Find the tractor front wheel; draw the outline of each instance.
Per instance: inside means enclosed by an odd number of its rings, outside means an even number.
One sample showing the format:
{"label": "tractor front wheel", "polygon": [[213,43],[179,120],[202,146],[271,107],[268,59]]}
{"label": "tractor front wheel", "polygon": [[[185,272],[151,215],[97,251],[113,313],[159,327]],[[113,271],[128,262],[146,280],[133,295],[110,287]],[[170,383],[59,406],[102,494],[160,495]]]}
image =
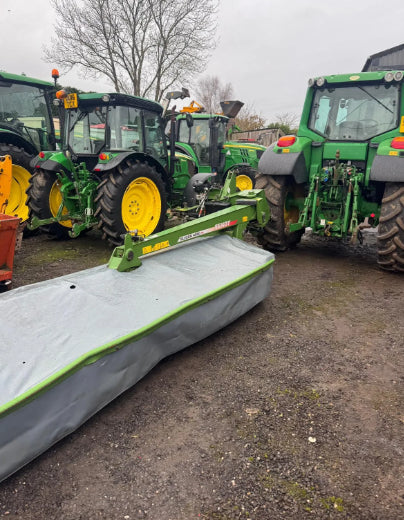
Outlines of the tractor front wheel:
{"label": "tractor front wheel", "polygon": [[[29,208],[29,216],[32,217],[34,216],[40,219],[47,219],[56,216],[62,202],[62,195],[60,191],[60,182],[53,173],[45,170],[39,170],[30,178],[30,186],[27,191],[28,198],[27,201]],[[72,223],[70,219],[50,224],[41,228],[46,232],[59,238],[67,238],[68,232],[72,227]],[[67,211],[65,207],[61,213],[66,214]]]}
{"label": "tractor front wheel", "polygon": [[298,206],[293,204],[293,201],[298,194],[299,188],[292,176],[270,176],[258,174],[256,178],[256,183],[255,188],[264,190],[268,202],[270,207],[270,219],[264,229],[262,234],[258,236],[258,242],[266,249],[273,251],[284,251],[295,246],[299,243],[304,232],[304,229],[292,232],[289,231],[289,224],[298,222],[299,216],[299,211]]}
{"label": "tractor front wheel", "polygon": [[254,189],[255,185],[255,179],[256,171],[249,166],[242,166],[235,169],[236,177],[236,187],[241,191]]}
{"label": "tractor front wheel", "polygon": [[147,163],[136,162],[132,163],[127,162],[111,172],[109,176],[99,185],[96,199],[97,207],[95,214],[99,221],[99,227],[103,232],[103,238],[115,245],[122,244],[124,235],[129,232],[136,232],[140,236],[147,236],[164,228],[165,216],[167,207],[165,187],[161,178],[154,168]]}
{"label": "tractor front wheel", "polygon": [[378,246],[378,265],[383,269],[398,272],[404,272],[404,183],[386,183],[381,209],[381,213],[379,221],[378,236],[377,240]]}

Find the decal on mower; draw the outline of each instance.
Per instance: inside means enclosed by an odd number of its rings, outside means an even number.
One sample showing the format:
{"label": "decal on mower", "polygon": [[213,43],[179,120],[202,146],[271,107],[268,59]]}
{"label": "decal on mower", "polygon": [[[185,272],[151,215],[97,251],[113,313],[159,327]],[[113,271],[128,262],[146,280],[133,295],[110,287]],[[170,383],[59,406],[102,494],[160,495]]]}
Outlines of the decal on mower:
{"label": "decal on mower", "polygon": [[168,248],[170,245],[169,240],[158,243],[157,243],[153,246],[145,246],[142,250],[142,255],[144,255],[161,250],[161,249]]}
{"label": "decal on mower", "polygon": [[220,223],[219,223],[212,227],[199,231],[189,234],[183,236],[178,239],[178,243],[186,241],[209,233],[215,231],[236,225],[238,221],[236,220],[232,220],[234,221],[227,221]]}

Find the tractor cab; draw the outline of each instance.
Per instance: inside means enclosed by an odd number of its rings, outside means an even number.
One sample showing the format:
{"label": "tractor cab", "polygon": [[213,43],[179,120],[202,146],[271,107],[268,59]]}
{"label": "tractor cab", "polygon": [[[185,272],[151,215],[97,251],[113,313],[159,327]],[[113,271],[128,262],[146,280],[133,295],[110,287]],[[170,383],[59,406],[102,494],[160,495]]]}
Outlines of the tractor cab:
{"label": "tractor cab", "polygon": [[199,165],[199,172],[212,171],[223,172],[224,164],[221,153],[226,139],[226,130],[229,119],[223,115],[200,114],[192,114],[187,113],[177,116],[177,148],[190,154],[194,155]]}
{"label": "tractor cab", "polygon": [[70,94],[65,100],[65,119],[63,145],[63,150],[71,153],[77,160],[85,162],[89,169],[93,169],[98,162],[102,153],[116,153],[127,151],[150,155],[160,162],[167,162],[167,150],[163,124],[161,117],[162,107],[157,103],[125,94],[115,93],[113,94]]}
{"label": "tractor cab", "polygon": [[33,154],[42,149],[51,149],[55,144],[53,124],[50,107],[51,94],[53,87],[51,83],[1,72],[0,77],[0,134],[7,133],[10,139],[13,139],[18,146],[30,149]]}

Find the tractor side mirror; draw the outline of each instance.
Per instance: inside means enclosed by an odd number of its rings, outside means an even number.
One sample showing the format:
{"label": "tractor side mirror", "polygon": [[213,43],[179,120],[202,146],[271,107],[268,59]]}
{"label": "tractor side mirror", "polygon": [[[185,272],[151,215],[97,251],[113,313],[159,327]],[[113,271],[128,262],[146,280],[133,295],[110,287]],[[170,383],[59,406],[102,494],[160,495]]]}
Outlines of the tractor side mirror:
{"label": "tractor side mirror", "polygon": [[190,113],[186,113],[186,123],[188,127],[188,128],[192,128],[193,124],[194,126],[194,121]]}

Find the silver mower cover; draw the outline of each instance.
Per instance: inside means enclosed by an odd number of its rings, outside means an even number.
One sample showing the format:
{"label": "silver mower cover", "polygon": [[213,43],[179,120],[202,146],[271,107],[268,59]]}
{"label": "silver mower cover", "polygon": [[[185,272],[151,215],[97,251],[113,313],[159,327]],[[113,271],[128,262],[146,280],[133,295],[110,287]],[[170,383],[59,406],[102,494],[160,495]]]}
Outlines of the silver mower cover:
{"label": "silver mower cover", "polygon": [[225,235],[195,240],[162,253],[144,257],[142,266],[132,271],[123,273],[102,266],[16,289],[0,296],[0,482],[77,428],[99,410],[146,375],[160,360],[206,337],[232,322],[263,300],[269,293],[273,277],[272,266],[274,255],[252,245]]}

